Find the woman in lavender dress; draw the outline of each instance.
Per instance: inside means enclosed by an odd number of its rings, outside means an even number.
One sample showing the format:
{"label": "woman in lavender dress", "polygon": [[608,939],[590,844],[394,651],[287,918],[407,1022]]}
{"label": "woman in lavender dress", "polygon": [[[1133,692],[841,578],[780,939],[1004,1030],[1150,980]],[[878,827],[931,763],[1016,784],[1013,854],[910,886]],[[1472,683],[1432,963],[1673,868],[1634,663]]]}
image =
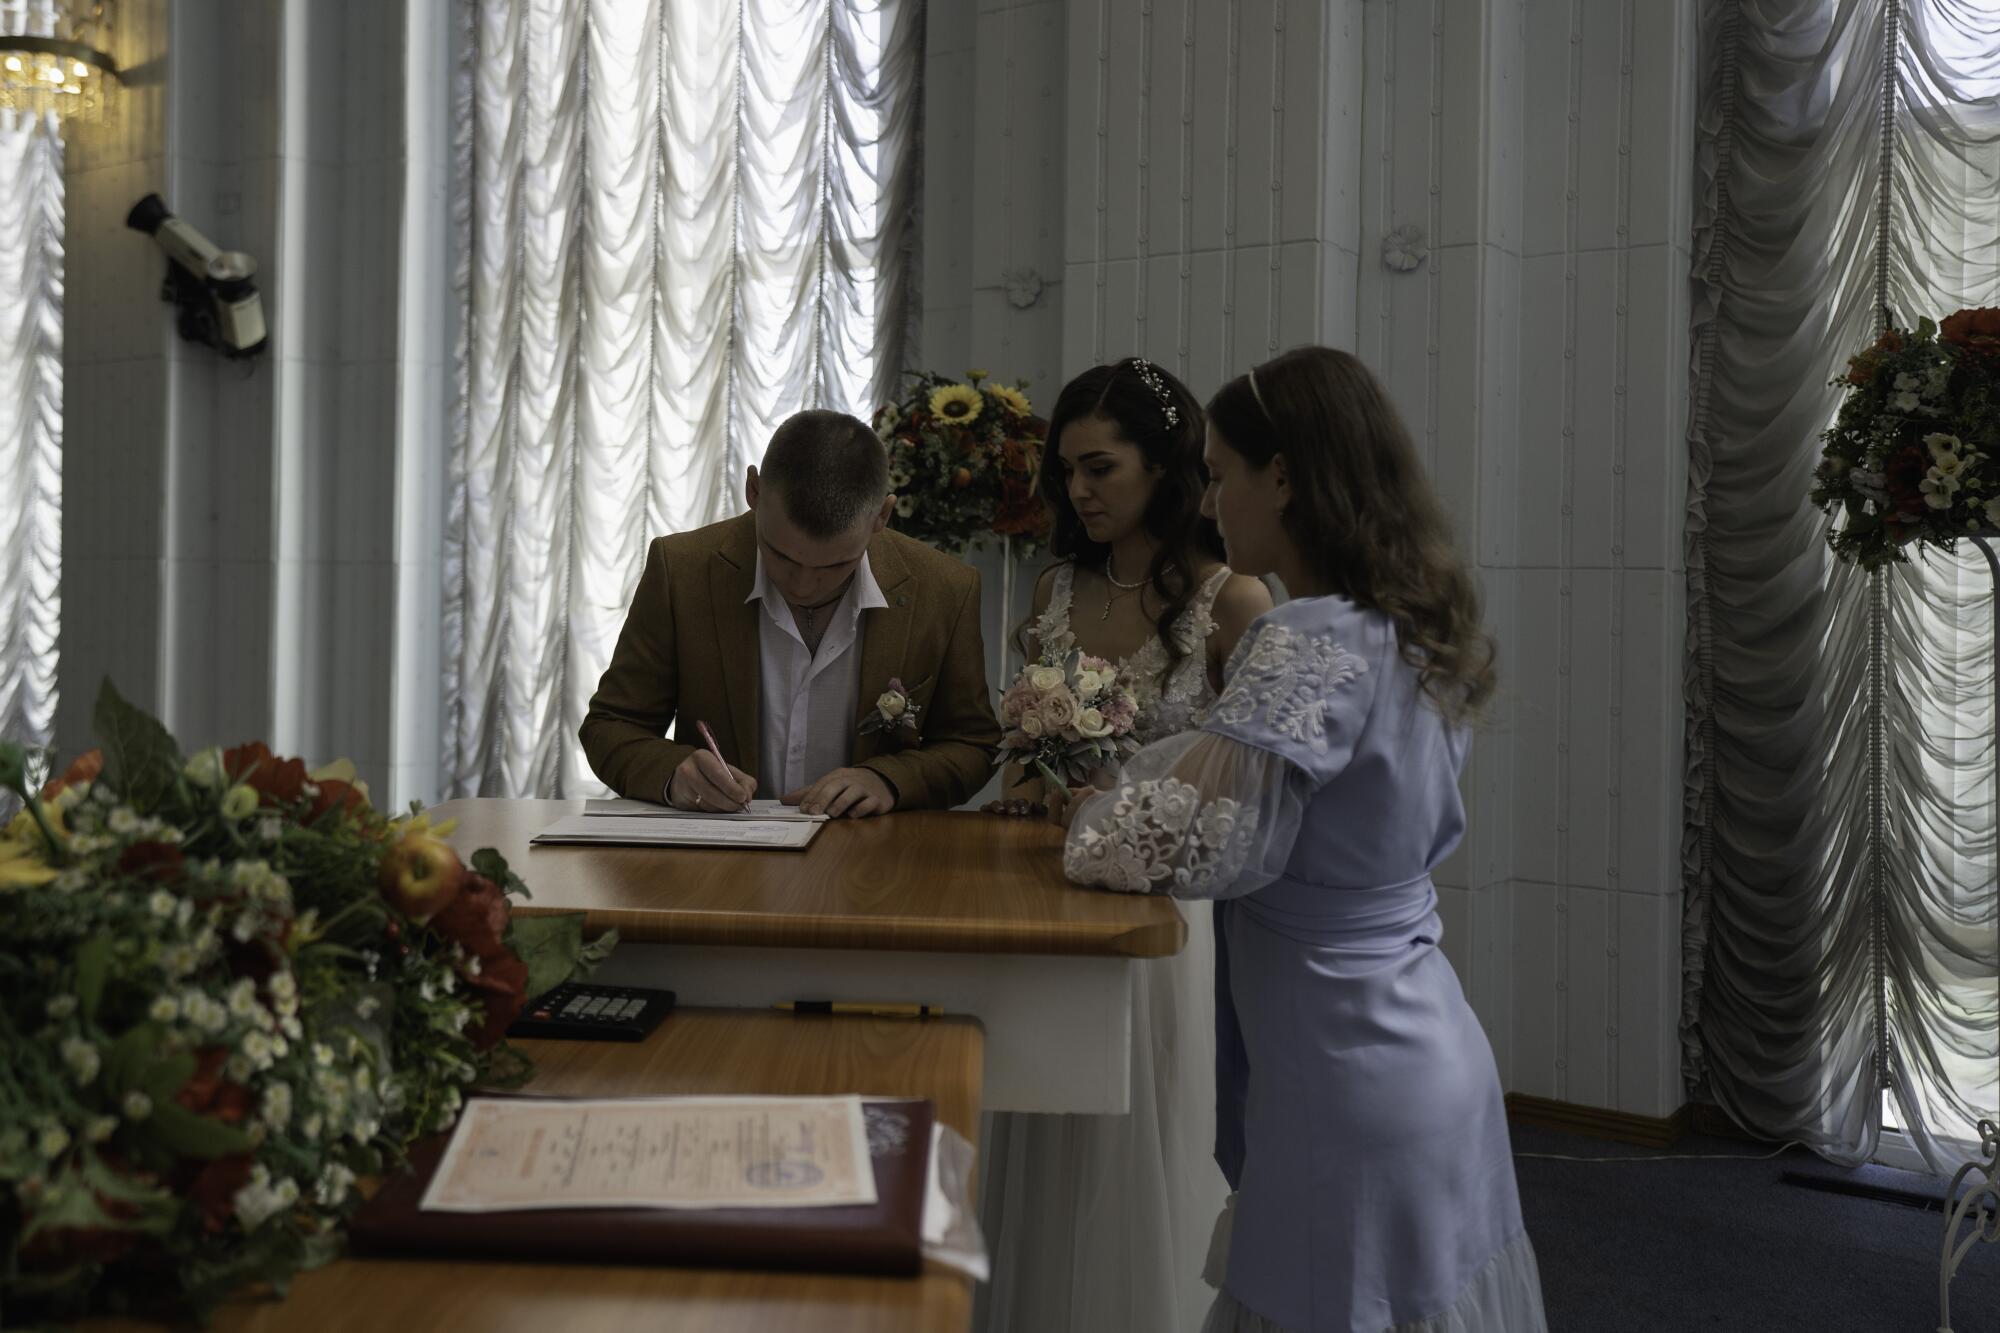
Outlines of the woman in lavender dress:
{"label": "woman in lavender dress", "polygon": [[1480,628],[1476,594],[1412,444],[1380,386],[1351,355],[1309,347],[1281,356],[1222,388],[1209,407],[1207,512],[1218,518],[1234,570],[1278,576],[1295,599],[1262,617],[1241,640],[1202,728],[1142,750],[1109,793],[1082,793],[1055,813],[1070,823],[1065,868],[1078,883],[1216,901],[1217,1159],[1234,1192],[1211,1249],[1211,1279],[1221,1287],[1205,1327],[1213,1333],[1472,1333],[1545,1329],[1535,1259],[1521,1220],[1501,1092],[1490,1048],[1443,954],[1431,873],[1460,840],[1465,823],[1457,782],[1468,744],[1467,721],[1494,688],[1492,643]]}

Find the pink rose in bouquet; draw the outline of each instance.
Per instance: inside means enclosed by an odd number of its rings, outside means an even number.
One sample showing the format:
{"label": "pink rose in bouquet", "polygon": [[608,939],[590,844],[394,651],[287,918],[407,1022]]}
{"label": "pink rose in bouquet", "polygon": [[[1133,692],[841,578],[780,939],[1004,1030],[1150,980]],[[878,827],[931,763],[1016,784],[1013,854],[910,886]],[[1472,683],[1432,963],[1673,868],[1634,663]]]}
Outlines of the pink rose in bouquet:
{"label": "pink rose in bouquet", "polygon": [[1078,701],[1068,688],[1064,687],[1041,697],[1038,708],[1045,731],[1049,733],[1059,733],[1071,728],[1080,709]]}

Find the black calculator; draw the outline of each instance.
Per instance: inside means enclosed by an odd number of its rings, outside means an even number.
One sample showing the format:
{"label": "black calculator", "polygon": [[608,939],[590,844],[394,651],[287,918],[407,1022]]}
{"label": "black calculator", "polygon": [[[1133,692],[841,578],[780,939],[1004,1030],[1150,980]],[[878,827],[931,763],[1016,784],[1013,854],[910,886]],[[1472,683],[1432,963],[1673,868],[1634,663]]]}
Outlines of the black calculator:
{"label": "black calculator", "polygon": [[673,991],[586,983],[564,983],[536,999],[508,1029],[508,1037],[639,1042],[649,1033],[674,1006],[676,997]]}

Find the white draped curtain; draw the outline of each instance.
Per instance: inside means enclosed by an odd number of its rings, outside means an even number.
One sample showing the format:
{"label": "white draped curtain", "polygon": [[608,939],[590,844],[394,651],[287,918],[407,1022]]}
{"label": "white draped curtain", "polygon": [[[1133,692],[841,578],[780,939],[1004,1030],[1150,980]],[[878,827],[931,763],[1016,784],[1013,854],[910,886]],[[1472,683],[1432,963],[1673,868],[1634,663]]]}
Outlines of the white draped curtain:
{"label": "white draped curtain", "polygon": [[452,454],[445,621],[447,795],[566,795],[595,790],[575,732],[614,643],[649,540],[740,512],[743,475],[783,416],[810,406],[867,414],[892,391],[915,333],[922,0],[460,0],[457,137],[459,419]]}
{"label": "white draped curtain", "polygon": [[64,185],[62,144],[52,124],[0,111],[0,606],[0,738],[39,747],[51,743],[57,697],[56,662],[60,591]]}
{"label": "white draped curtain", "polygon": [[1825,519],[1805,501],[1823,429],[1839,400],[1828,384],[1889,317],[1901,325],[2000,300],[2000,7],[1984,0],[1704,0],[1689,511],[1688,731],[1684,1031],[1687,1075],[1747,1127],[1848,1162],[1874,1155],[1887,1113],[1935,1168],[1949,1165],[2000,1096],[2000,921],[1994,883],[1992,630],[1986,567],[1970,547],[1873,576],[1830,560]]}

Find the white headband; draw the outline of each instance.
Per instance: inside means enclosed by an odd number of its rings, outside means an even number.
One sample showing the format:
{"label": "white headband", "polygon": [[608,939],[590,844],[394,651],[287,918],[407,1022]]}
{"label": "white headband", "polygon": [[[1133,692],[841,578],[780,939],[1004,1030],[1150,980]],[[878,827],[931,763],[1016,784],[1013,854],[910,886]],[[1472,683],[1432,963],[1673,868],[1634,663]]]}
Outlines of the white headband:
{"label": "white headband", "polygon": [[1257,381],[1254,368],[1252,368],[1247,375],[1249,386],[1254,397],[1267,419],[1275,426],[1275,420],[1262,397]]}

